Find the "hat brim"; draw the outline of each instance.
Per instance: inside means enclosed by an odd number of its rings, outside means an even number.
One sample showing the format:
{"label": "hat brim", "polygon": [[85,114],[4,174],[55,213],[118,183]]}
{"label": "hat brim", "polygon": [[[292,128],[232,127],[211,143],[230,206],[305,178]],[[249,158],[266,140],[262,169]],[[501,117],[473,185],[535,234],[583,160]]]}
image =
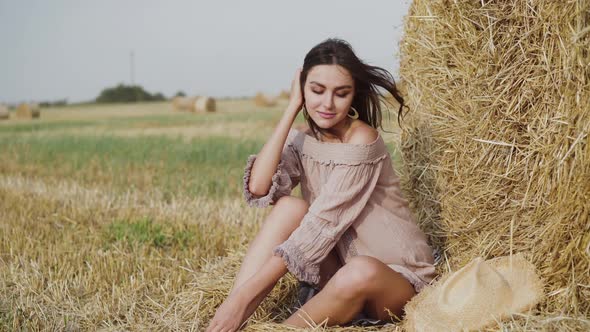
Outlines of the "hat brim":
{"label": "hat brim", "polygon": [[476,320],[468,321],[463,317],[451,316],[440,309],[438,302],[439,295],[443,285],[447,279],[454,274],[449,274],[440,279],[434,286],[427,286],[405,306],[405,313],[404,326],[409,331],[459,331],[484,328],[494,324],[498,321],[509,317],[514,313],[526,311],[535,306],[543,297],[543,288],[542,283],[537,274],[534,265],[527,261],[520,253],[516,255],[500,257],[485,262],[497,270],[508,282],[513,292],[513,300],[510,308],[497,308],[496,312],[491,313],[487,316],[483,314]]}

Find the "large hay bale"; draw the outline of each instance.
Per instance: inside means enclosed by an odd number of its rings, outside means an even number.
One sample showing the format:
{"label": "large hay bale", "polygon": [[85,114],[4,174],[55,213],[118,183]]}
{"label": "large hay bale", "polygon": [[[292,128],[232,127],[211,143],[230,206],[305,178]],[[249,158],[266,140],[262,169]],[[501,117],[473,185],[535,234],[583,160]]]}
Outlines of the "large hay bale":
{"label": "large hay bale", "polygon": [[10,115],[8,108],[4,105],[0,105],[0,120],[4,120],[9,119]]}
{"label": "large hay bale", "polygon": [[195,112],[215,112],[216,110],[216,102],[213,98],[205,96],[202,96],[198,98],[194,104],[194,108]]}
{"label": "large hay bale", "polygon": [[199,97],[197,96],[189,97],[177,96],[172,99],[173,109],[173,110],[178,111],[186,111],[190,112],[194,111],[195,105],[195,103]]}
{"label": "large hay bale", "polygon": [[38,104],[34,103],[22,103],[17,106],[17,108],[15,114],[16,117],[22,119],[32,119],[39,118],[40,116],[40,109]]}
{"label": "large hay bale", "polygon": [[410,114],[401,133],[405,163],[404,187],[422,227],[444,251],[449,267],[455,270],[477,256],[488,258],[522,252],[533,261],[545,280],[547,298],[540,308],[542,312],[564,312],[571,316],[590,316],[590,143],[590,1],[476,1],[414,0],[405,23],[405,35],[401,43],[401,76],[405,83]]}
{"label": "large hay bale", "polygon": [[276,105],[277,103],[277,99],[269,96],[261,92],[258,92],[254,98],[254,102],[257,106],[264,107],[271,107]]}

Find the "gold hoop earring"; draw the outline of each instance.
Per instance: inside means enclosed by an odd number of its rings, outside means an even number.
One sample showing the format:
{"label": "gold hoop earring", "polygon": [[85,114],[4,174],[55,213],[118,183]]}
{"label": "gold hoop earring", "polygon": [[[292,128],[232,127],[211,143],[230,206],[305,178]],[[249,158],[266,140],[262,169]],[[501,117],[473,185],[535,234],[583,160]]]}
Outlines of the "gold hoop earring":
{"label": "gold hoop earring", "polygon": [[349,113],[346,115],[350,118],[354,120],[358,119],[359,118],[359,114],[357,110],[353,107],[351,105],[350,109],[353,113],[351,115],[349,110]]}

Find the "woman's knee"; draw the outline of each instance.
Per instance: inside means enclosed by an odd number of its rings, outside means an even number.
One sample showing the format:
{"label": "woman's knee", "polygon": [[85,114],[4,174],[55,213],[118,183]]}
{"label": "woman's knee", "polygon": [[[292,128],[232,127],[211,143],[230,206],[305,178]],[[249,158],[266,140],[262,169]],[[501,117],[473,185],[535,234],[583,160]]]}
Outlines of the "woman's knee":
{"label": "woman's knee", "polygon": [[367,256],[355,256],[341,268],[337,272],[332,279],[334,288],[341,296],[356,298],[362,295],[369,293],[382,268],[383,263],[373,257]]}

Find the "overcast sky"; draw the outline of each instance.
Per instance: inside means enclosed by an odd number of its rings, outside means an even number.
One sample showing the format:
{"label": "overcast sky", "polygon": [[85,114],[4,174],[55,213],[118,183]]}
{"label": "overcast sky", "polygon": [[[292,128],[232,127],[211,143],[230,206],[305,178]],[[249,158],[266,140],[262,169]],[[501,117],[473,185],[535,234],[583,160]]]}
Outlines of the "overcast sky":
{"label": "overcast sky", "polygon": [[349,1],[311,0],[286,1],[272,0],[247,1],[119,0],[78,1],[72,0],[0,0],[0,102],[39,101],[67,98],[69,102],[93,100],[103,88],[131,82],[130,53],[134,54],[134,81],[151,92],[161,92],[169,96],[181,89],[188,94],[222,96],[248,96],[260,91],[276,93],[289,87],[295,69],[301,66],[304,56],[311,47],[329,37],[343,38],[351,43],[359,57],[372,64],[384,67],[397,77],[398,59],[398,43],[403,30],[403,19],[409,7],[410,0]]}

